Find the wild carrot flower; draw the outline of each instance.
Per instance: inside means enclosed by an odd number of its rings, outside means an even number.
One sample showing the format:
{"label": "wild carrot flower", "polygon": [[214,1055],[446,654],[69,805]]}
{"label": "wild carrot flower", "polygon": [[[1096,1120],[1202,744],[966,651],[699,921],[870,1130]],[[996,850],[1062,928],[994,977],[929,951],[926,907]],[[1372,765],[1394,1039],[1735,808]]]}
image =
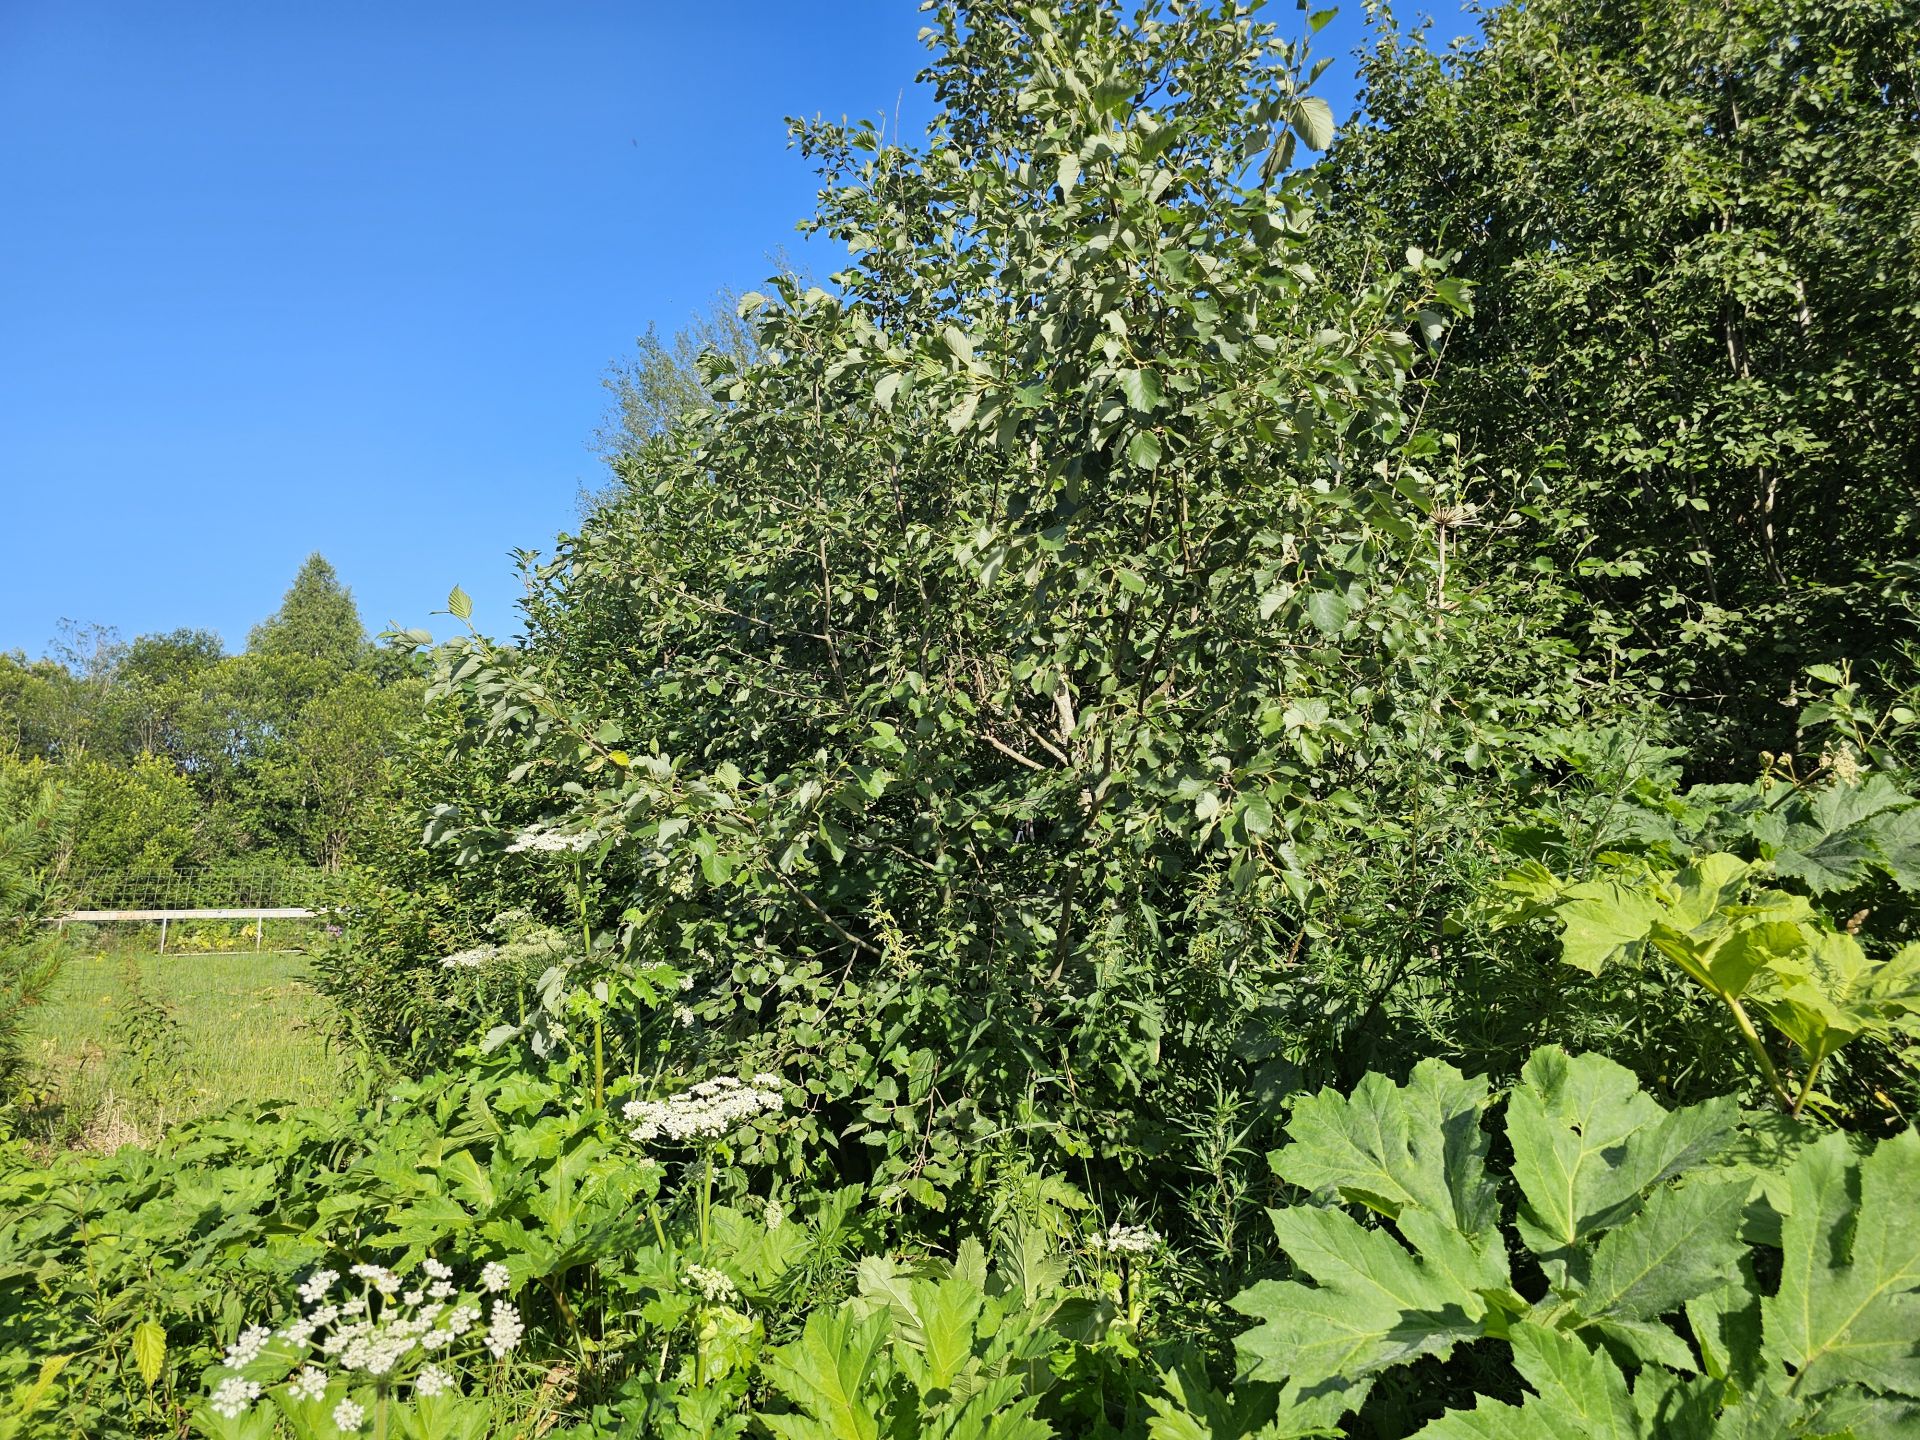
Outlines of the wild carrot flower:
{"label": "wild carrot flower", "polygon": [[738,1290],[728,1276],[719,1270],[691,1263],[686,1269],[685,1277],[689,1286],[697,1292],[710,1304],[727,1303],[738,1299]]}
{"label": "wild carrot flower", "polygon": [[502,1359],[515,1348],[525,1330],[516,1307],[507,1302],[496,1300],[493,1305],[485,1346],[498,1359]]}
{"label": "wild carrot flower", "polygon": [[264,1326],[253,1326],[244,1331],[226,1351],[223,1362],[228,1368],[237,1369],[243,1368],[259,1356],[272,1335],[271,1328]]}
{"label": "wild carrot flower", "polygon": [[1110,1253],[1127,1254],[1150,1254],[1160,1242],[1160,1237],[1150,1227],[1129,1225],[1115,1222],[1104,1235],[1095,1235],[1093,1245]]}

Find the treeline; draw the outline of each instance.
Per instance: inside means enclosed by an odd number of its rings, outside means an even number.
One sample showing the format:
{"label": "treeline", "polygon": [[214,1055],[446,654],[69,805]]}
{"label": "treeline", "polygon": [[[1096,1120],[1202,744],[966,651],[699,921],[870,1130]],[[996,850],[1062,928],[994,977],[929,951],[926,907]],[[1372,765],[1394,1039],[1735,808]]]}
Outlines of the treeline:
{"label": "treeline", "polygon": [[107,628],[69,626],[47,657],[0,653],[0,760],[22,793],[41,778],[63,791],[61,869],[71,881],[135,873],[173,873],[220,865],[273,863],[337,871],[349,860],[356,831],[389,783],[388,764],[400,728],[417,711],[421,686],[411,662],[371,642],[350,593],[317,553],[305,562],[275,613],[253,628],[244,650],[230,655],[217,634],[197,628],[145,635],[123,643]]}

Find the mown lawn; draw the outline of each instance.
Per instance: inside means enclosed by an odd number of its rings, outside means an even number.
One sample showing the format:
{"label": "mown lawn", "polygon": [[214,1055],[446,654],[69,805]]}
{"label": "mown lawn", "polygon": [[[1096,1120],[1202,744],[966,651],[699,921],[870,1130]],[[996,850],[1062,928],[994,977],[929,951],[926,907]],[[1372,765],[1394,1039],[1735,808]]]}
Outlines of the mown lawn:
{"label": "mown lawn", "polygon": [[340,1063],[325,1039],[326,1002],[304,982],[310,957],[298,954],[153,953],[152,938],[131,938],[103,949],[97,945],[72,952],[44,1002],[31,1013],[27,1049],[38,1097],[24,1128],[29,1137],[47,1144],[112,1149],[123,1143],[149,1142],[174,1123],[239,1103],[281,1099],[321,1102],[340,1093]]}

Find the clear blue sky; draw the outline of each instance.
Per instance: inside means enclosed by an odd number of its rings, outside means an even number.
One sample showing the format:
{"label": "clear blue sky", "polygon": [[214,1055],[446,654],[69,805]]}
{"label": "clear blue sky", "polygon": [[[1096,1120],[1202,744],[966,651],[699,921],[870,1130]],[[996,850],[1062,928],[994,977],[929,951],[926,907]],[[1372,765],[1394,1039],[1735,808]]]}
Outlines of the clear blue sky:
{"label": "clear blue sky", "polygon": [[[352,587],[370,626],[425,623],[456,581],[472,592],[483,629],[514,629],[512,547],[543,548],[573,520],[579,487],[600,482],[587,442],[606,405],[598,379],[650,321],[675,330],[720,287],[754,288],[782,248],[817,275],[835,269],[835,255],[799,247],[792,226],[812,209],[813,174],[784,144],[784,115],[899,113],[914,134],[929,112],[912,81],[924,58],[913,0],[684,4],[652,0],[378,0],[189,0],[5,0],[0,7],[0,648],[41,653],[63,616],[138,633],[187,625],[215,628],[237,649],[312,550],[324,552]],[[1349,51],[1359,34],[1357,5],[1320,36],[1320,52]],[[1345,61],[1322,84],[1338,115],[1351,108]],[[1289,27],[1300,17],[1281,0],[1270,13]]]}

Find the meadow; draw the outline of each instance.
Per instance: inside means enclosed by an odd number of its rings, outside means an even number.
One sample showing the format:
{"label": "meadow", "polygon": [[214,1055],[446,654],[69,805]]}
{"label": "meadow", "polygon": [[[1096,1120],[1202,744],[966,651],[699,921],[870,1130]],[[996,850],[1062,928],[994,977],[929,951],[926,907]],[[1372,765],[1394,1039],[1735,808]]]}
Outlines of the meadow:
{"label": "meadow", "polygon": [[28,1012],[24,1053],[35,1101],[20,1118],[19,1133],[37,1144],[105,1150],[124,1144],[152,1144],[168,1127],[239,1104],[271,1098],[323,1104],[340,1094],[341,1056],[328,1044],[328,1005],[308,983],[309,958],[300,952],[252,952],[250,938],[235,934],[228,941],[235,949],[156,953],[152,926],[117,934],[102,928],[89,944],[73,944],[45,998]]}

